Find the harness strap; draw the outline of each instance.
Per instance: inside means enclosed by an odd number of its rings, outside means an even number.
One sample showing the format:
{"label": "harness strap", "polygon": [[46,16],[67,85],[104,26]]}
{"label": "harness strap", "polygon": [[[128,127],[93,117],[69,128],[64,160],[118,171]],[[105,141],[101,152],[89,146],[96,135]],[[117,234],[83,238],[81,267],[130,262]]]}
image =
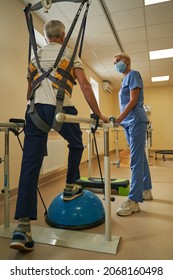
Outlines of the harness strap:
{"label": "harness strap", "polygon": [[35,106],[34,105],[34,98],[33,98],[30,103],[30,107],[28,111],[28,112],[30,115],[31,120],[32,120],[36,127],[37,127],[42,131],[46,133],[48,133],[50,131],[51,127],[41,118],[36,110]]}
{"label": "harness strap", "polygon": [[61,88],[57,90],[56,101],[56,107],[53,121],[52,126],[53,129],[58,132],[58,130],[59,132],[63,124],[61,123],[59,123],[57,122],[55,117],[57,113],[62,112],[63,112],[63,102],[65,94],[65,93],[64,89]]}
{"label": "harness strap", "polygon": [[[37,51],[37,47],[33,25],[33,21],[31,13],[32,7],[30,2],[24,10],[29,33],[30,36],[29,41],[29,49],[28,64],[29,66],[31,55],[31,46],[32,46],[38,69],[39,69],[42,75],[38,77],[35,81],[33,80],[32,88],[33,87],[31,98],[30,97],[31,103],[30,108],[28,112],[33,122],[38,128],[47,133],[50,131],[51,127],[46,123],[42,119],[37,112],[34,105],[35,94],[35,90],[39,87],[40,83],[46,78],[50,79],[54,84],[57,88],[55,116],[58,113],[63,111],[63,104],[65,93],[65,89],[71,93],[72,89],[68,87],[67,81],[71,71],[80,41],[81,39],[80,51],[81,56],[81,52],[83,43],[85,27],[86,23],[86,19],[89,7],[89,1],[87,0],[79,1],[77,0],[73,2],[82,2],[78,10],[70,28],[58,55],[53,66],[47,71],[41,68],[39,60]],[[55,69],[58,65],[66,47],[73,31],[77,21],[85,2],[87,2],[87,6],[82,21],[80,29],[75,46],[73,53],[67,68],[66,69],[66,74],[62,76],[62,80],[57,79],[51,75],[52,70]],[[58,131],[61,129],[62,124],[58,123],[54,117],[53,123],[52,124],[52,128]],[[39,70],[36,70],[35,74],[37,74]],[[60,1],[51,1],[54,2],[62,2]],[[82,41],[81,38],[82,36]]]}

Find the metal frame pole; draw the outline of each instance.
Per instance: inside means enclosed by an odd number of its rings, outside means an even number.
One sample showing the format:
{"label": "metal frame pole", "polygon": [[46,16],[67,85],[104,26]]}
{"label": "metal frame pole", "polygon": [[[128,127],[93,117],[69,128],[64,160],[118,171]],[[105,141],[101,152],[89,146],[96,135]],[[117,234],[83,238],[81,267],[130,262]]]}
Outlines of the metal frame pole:
{"label": "metal frame pole", "polygon": [[[104,132],[104,153],[105,155],[104,160],[105,182],[105,213],[105,234],[97,234],[80,232],[74,231],[74,232],[66,230],[58,229],[39,227],[33,226],[32,228],[35,241],[39,243],[47,244],[57,246],[61,246],[70,248],[74,248],[105,253],[116,254],[118,245],[120,240],[120,236],[111,236],[111,219],[110,192],[111,188],[110,183],[110,174],[109,151],[109,128],[112,128],[116,126],[116,124],[112,122],[108,123],[99,122],[99,127],[103,128]],[[4,188],[5,196],[4,201],[5,223],[5,228],[2,228],[4,225],[0,226],[0,236],[3,237],[11,238],[12,231],[16,228],[14,223],[9,226],[10,221],[9,216],[9,151],[9,136],[10,128],[14,127],[18,128],[22,127],[12,123],[0,123],[0,131],[6,132],[5,135],[5,152],[4,159],[5,163],[4,168]],[[88,118],[87,123],[91,125],[94,124],[94,120]],[[80,118],[76,118],[75,122],[77,123],[82,122]],[[67,115],[63,115],[66,118],[65,122],[73,122],[68,120]]]}
{"label": "metal frame pole", "polygon": [[4,227],[6,228],[10,226],[10,199],[9,180],[9,128],[5,129],[5,143],[4,150],[5,148],[4,155]]}
{"label": "metal frame pole", "polygon": [[9,228],[10,226],[10,181],[9,177],[10,179],[9,171],[10,173],[9,162],[9,136],[10,128],[18,129],[22,127],[22,125],[11,122],[7,122],[1,123],[0,121],[0,132],[4,132],[5,135],[4,140],[4,160],[3,158],[4,166],[4,188],[2,192],[3,192],[4,196],[4,228]]}
{"label": "metal frame pole", "polygon": [[92,139],[91,135],[91,131],[89,130],[87,131],[88,135],[88,177],[91,177],[92,175],[92,167],[91,160],[92,162],[91,149],[91,139]]}
{"label": "metal frame pole", "polygon": [[[103,128],[104,134],[104,167],[105,183],[104,181],[105,187],[105,240],[107,241],[111,241],[111,205],[110,201],[111,193],[110,173],[110,169],[109,148],[109,128],[111,128],[117,126],[115,122],[105,123],[101,121],[100,123],[99,121],[99,127]],[[62,113],[57,113],[56,118],[57,122],[64,123],[62,122],[81,123],[87,123],[91,125],[95,125],[95,120],[91,118],[86,118],[69,115]]]}
{"label": "metal frame pole", "polygon": [[105,185],[105,240],[107,241],[111,241],[111,200],[110,202],[111,193],[110,174],[110,167],[109,148],[109,128],[103,128],[104,132],[104,167]]}

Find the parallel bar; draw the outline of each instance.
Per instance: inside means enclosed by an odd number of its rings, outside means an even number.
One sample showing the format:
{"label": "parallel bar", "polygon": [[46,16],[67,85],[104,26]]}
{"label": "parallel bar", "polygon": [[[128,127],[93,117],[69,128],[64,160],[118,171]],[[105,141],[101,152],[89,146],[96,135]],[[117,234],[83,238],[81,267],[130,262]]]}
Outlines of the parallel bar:
{"label": "parallel bar", "polygon": [[16,128],[23,127],[23,125],[19,126],[21,125],[16,123],[10,122],[0,122],[0,129],[3,128]]}
{"label": "parallel bar", "polygon": [[[94,118],[90,118],[77,116],[61,113],[58,113],[56,116],[56,121],[61,123],[65,122],[72,123],[81,123],[90,124],[91,126],[96,124],[96,120]],[[115,119],[111,118],[110,122],[109,123],[105,123],[101,120],[99,120],[98,128],[114,128],[119,126],[119,124],[115,122]]]}
{"label": "parallel bar", "polygon": [[[105,236],[105,240],[107,241],[111,241],[111,213],[110,196],[111,192],[110,173],[109,150],[109,128],[117,126],[117,125],[113,120],[109,123],[99,122],[99,126],[103,128],[104,134],[104,163],[105,183],[104,181],[105,187]],[[69,115],[62,113],[57,113],[56,118],[57,122],[61,122],[61,123],[65,122],[80,123],[86,123],[92,125],[94,124],[96,120],[92,118],[88,118],[75,116]]]}
{"label": "parallel bar", "polygon": [[91,124],[95,124],[95,120],[93,118],[79,117],[72,115],[70,115],[62,113],[58,113],[56,116],[56,121],[61,123],[65,122],[72,123],[82,123]]}

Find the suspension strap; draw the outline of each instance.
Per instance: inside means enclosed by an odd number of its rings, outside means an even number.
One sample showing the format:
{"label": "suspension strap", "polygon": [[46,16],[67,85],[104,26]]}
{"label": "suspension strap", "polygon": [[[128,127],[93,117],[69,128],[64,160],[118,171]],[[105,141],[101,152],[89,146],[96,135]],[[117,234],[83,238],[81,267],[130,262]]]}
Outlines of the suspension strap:
{"label": "suspension strap", "polygon": [[[38,56],[37,50],[37,46],[33,24],[33,20],[32,17],[31,12],[42,8],[42,3],[40,2],[33,6],[29,3],[24,10],[28,29],[29,33],[29,45],[28,66],[31,59],[31,48],[33,48],[34,55],[35,57],[38,70],[42,73],[32,84],[33,91],[32,92],[30,110],[29,109],[30,116],[37,127],[44,131],[44,132],[48,132],[51,128],[42,120],[35,109],[34,102],[34,95],[35,91],[42,81],[46,78],[50,79],[51,81],[59,87],[57,91],[56,100],[57,100],[56,105],[55,116],[59,112],[63,112],[63,104],[65,93],[64,85],[67,84],[68,77],[73,66],[74,61],[79,45],[80,41],[80,47],[79,56],[81,57],[83,43],[87,16],[89,7],[90,4],[88,0],[78,1],[80,0],[72,0],[68,2],[74,2],[78,3],[82,2],[76,14],[71,26],[69,30],[62,46],[58,54],[54,64],[47,72],[41,67]],[[66,70],[66,74],[63,77],[61,81],[60,81],[51,75],[52,70],[58,67],[58,65],[66,47],[73,31],[85,2],[87,2],[86,9],[82,21],[80,29],[75,46],[73,53],[68,66]],[[59,131],[61,127],[61,124],[57,123],[54,117],[54,120],[52,126],[56,131]],[[52,0],[52,3],[59,2],[66,2],[64,1]]]}
{"label": "suspension strap", "polygon": [[[39,60],[37,50],[37,46],[34,29],[33,25],[33,21],[31,12],[32,8],[32,4],[28,3],[24,10],[28,29],[30,38],[29,42],[31,45],[29,48],[29,61],[28,61],[30,64],[31,52],[31,46],[32,46],[37,65],[37,67],[40,71],[42,74],[39,78],[37,82],[34,83],[34,87],[38,87],[36,86],[41,83],[41,81],[45,78],[50,78],[50,74],[54,68],[55,69],[57,67],[62,56],[71,36],[81,12],[86,1],[87,2],[88,2],[81,26],[82,24],[84,28],[83,31],[83,35],[84,33],[85,26],[86,22],[86,19],[89,7],[89,1],[87,0],[79,1],[75,0],[73,1],[68,1],[71,2],[82,2],[76,14],[74,19],[61,48],[56,59],[54,65],[47,72],[42,69]],[[81,54],[82,47],[83,45],[83,41],[81,41],[80,52],[80,56]],[[52,3],[58,2],[62,2],[62,0],[60,1],[57,0],[55,1],[52,0]],[[70,59],[74,59],[73,60],[71,64],[72,66],[74,61],[75,55]],[[41,2],[37,3],[39,4],[40,3],[41,4]],[[51,76],[51,80],[53,79]],[[54,82],[56,83],[56,79]]]}
{"label": "suspension strap", "polygon": [[97,144],[95,133],[98,127],[99,123],[99,119],[98,115],[94,114],[92,114],[89,116],[95,120],[95,124],[91,126],[91,131],[93,135],[95,150],[96,148],[96,153],[98,165],[100,174],[102,189],[103,189],[103,193],[105,196],[105,191],[104,180],[103,178],[101,166],[99,154]]}
{"label": "suspension strap", "polygon": [[31,117],[32,121],[35,125],[37,127],[42,131],[46,133],[48,133],[50,131],[51,127],[41,118],[36,109],[34,105],[34,98],[33,98],[30,103],[30,106],[28,112],[30,115],[30,119]]}
{"label": "suspension strap", "polygon": [[[88,1],[89,0],[52,0],[51,2],[53,3],[51,4],[61,2],[66,2],[79,3],[84,2],[84,3]],[[43,8],[42,1],[39,1],[39,2],[35,4],[32,6],[31,11],[35,11],[40,9]]]}
{"label": "suspension strap", "polygon": [[[83,39],[84,38],[82,35],[84,34],[86,22],[87,14],[88,14],[89,4],[88,4],[85,11],[81,25],[77,39],[73,53],[73,54],[70,61],[68,66],[66,70],[66,73],[69,74],[73,66],[74,61],[78,48],[80,41],[81,40],[81,46],[83,44],[83,40],[82,41],[81,38]],[[64,99],[65,92],[64,94],[64,88],[61,87],[60,90],[58,90],[56,98],[57,100],[55,114],[55,116],[60,112],[63,112],[63,101],[61,98],[62,94],[61,96],[62,92],[60,91],[63,91],[63,99]],[[62,125],[62,124],[57,122],[55,117],[53,122],[52,127],[53,128],[57,131],[59,131]],[[63,82],[67,82],[68,78],[69,77],[64,76],[62,80]],[[83,47],[80,47],[80,51],[81,49]]]}

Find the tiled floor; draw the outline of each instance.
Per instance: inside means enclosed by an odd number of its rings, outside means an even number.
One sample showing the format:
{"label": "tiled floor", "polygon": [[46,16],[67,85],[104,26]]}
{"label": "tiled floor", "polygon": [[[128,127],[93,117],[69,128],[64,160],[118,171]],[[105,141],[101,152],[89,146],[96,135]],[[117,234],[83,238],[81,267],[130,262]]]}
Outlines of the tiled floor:
{"label": "tiled floor", "polygon": [[[150,167],[153,185],[153,192],[154,200],[145,202],[140,204],[141,211],[128,217],[120,217],[116,215],[116,210],[125,199],[123,196],[115,195],[115,201],[111,203],[111,234],[117,236],[121,237],[117,252],[117,254],[108,254],[97,252],[43,244],[36,243],[34,251],[27,253],[22,253],[9,248],[10,239],[0,237],[0,260],[44,260],[48,259],[55,260],[77,260],[75,259],[88,260],[92,259],[99,260],[136,260],[140,259],[151,260],[173,260],[173,160],[170,156],[165,162],[160,157],[156,162],[154,157],[150,157]],[[42,187],[40,189],[46,205],[48,207],[53,199],[62,191],[65,178],[61,177],[60,179]],[[121,156],[121,164],[119,169],[115,165],[111,165],[111,178],[130,178],[129,159],[128,154],[124,153]],[[44,208],[39,198],[38,201],[38,221],[33,222],[33,225],[49,227],[45,221],[44,212]],[[83,231],[97,234],[105,234],[105,223],[95,228],[85,230]],[[99,177],[99,170],[95,161],[92,166],[92,176]],[[11,201],[11,222],[14,223],[13,217],[15,205],[15,197]],[[81,169],[81,175],[87,176],[87,165]],[[103,195],[100,193],[96,193],[104,204]],[[3,203],[0,206],[0,212],[3,213]],[[0,224],[3,224],[3,215],[1,215]],[[114,155],[111,155],[110,161],[114,161]]]}

